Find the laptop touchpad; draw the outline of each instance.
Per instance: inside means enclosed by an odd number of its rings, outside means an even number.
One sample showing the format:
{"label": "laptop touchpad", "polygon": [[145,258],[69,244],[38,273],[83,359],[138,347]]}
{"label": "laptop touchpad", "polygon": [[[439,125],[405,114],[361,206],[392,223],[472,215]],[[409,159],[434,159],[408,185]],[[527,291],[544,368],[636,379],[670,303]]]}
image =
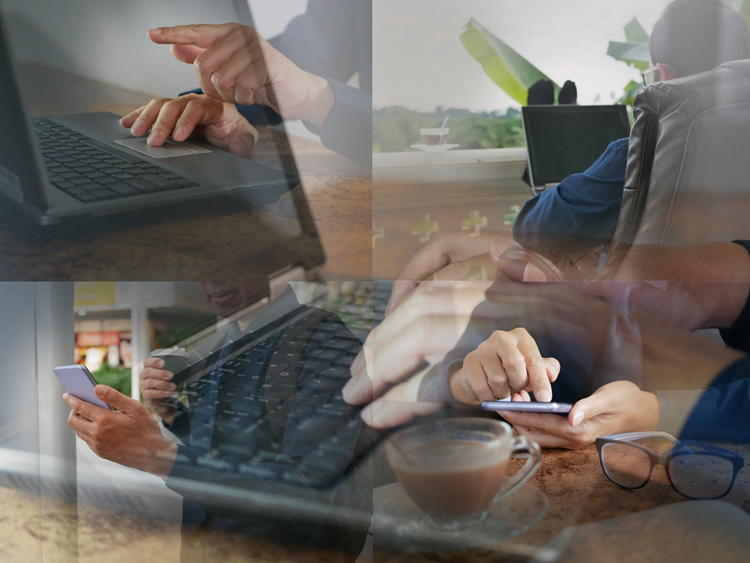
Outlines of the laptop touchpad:
{"label": "laptop touchpad", "polygon": [[177,143],[168,139],[162,146],[149,146],[146,141],[145,137],[141,138],[131,138],[119,140],[114,140],[113,142],[145,155],[152,158],[159,159],[194,155],[199,154],[211,153],[211,151],[202,147],[185,142]]}

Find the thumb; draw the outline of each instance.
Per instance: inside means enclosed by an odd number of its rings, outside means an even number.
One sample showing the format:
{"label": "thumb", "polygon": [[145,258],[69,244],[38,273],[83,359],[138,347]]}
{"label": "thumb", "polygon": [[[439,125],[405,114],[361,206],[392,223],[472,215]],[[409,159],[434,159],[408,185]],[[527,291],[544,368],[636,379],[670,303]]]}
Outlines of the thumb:
{"label": "thumb", "polygon": [[574,427],[578,426],[584,422],[602,414],[609,410],[609,401],[606,394],[600,394],[594,393],[594,394],[575,403],[568,415],[569,424]]}
{"label": "thumb", "polygon": [[120,411],[127,412],[132,412],[134,409],[134,405],[140,405],[140,403],[109,386],[99,384],[95,388],[95,392],[98,398],[104,402],[114,407]]}
{"label": "thumb", "polygon": [[523,282],[544,282],[548,281],[546,275],[538,267],[531,263],[527,263],[524,269],[523,274]]}
{"label": "thumb", "polygon": [[256,143],[257,137],[257,133],[251,124],[245,124],[243,128],[235,132],[230,138],[229,147],[230,152],[238,156],[245,157],[249,155]]}
{"label": "thumb", "polygon": [[170,47],[170,50],[173,57],[179,61],[188,64],[193,64],[195,60],[206,49],[192,45],[179,45],[175,44]]}

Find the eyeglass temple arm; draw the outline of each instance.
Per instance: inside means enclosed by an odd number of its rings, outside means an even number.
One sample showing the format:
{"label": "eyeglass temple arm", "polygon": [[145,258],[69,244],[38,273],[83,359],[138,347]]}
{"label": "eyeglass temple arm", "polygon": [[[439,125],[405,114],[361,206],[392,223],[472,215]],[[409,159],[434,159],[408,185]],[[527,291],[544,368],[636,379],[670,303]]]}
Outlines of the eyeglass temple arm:
{"label": "eyeglass temple arm", "polygon": [[676,444],[679,442],[675,437],[668,433],[660,431],[648,431],[644,432],[633,432],[602,436],[604,438],[614,440],[634,440],[643,438],[660,437],[668,439]]}

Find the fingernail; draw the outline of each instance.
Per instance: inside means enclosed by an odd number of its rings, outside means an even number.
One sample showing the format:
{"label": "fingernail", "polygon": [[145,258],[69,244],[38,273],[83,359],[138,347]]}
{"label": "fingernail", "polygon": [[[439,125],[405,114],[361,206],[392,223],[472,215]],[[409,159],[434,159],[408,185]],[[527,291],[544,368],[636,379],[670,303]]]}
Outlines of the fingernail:
{"label": "fingernail", "polygon": [[574,416],[572,421],[572,425],[575,426],[579,425],[583,420],[584,418],[584,412],[582,411],[578,411]]}
{"label": "fingernail", "polygon": [[160,28],[156,28],[154,29],[148,30],[148,34],[153,36],[157,36],[162,34],[162,29]]}
{"label": "fingernail", "polygon": [[369,396],[369,392],[371,385],[369,380],[365,374],[358,376],[353,376],[347,383],[342,390],[345,401],[350,404],[360,404],[366,402]]}
{"label": "fingernail", "polygon": [[172,390],[176,389],[176,385],[174,384],[169,384],[168,387],[168,389]]}
{"label": "fingernail", "polygon": [[148,138],[147,143],[150,145],[157,143],[161,140],[161,133],[158,131],[152,131]]}
{"label": "fingernail", "polygon": [[247,146],[243,143],[238,143],[237,146],[237,154],[240,156],[245,157],[247,156],[249,152]]}
{"label": "fingernail", "polygon": [[550,391],[546,389],[542,389],[537,393],[536,397],[538,401],[545,402],[550,402],[552,398],[552,395]]}
{"label": "fingernail", "polygon": [[174,130],[173,134],[173,138],[182,138],[185,131],[185,129],[183,126],[179,126]]}
{"label": "fingernail", "polygon": [[165,375],[165,380],[169,380],[173,379],[174,376],[173,373],[169,372],[166,374]]}
{"label": "fingernail", "polygon": [[143,130],[145,127],[145,122],[141,119],[137,119],[131,128],[131,132],[136,135],[142,134]]}
{"label": "fingernail", "polygon": [[164,366],[165,363],[164,360],[160,359],[156,361],[156,367],[160,368]]}

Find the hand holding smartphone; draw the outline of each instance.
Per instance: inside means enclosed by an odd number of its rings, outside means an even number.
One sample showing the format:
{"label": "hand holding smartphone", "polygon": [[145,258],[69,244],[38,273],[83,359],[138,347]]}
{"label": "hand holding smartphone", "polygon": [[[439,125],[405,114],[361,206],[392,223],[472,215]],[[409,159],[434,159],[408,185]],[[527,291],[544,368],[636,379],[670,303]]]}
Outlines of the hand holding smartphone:
{"label": "hand holding smartphone", "polygon": [[481,408],[485,410],[499,412],[507,411],[516,412],[554,413],[563,414],[571,411],[573,404],[565,403],[549,402],[551,403],[539,402],[507,401],[486,401],[481,403]]}
{"label": "hand holding smartphone", "polygon": [[95,393],[96,381],[89,371],[84,365],[55,366],[54,372],[68,393],[80,399],[105,409],[114,411],[115,409],[98,398]]}

